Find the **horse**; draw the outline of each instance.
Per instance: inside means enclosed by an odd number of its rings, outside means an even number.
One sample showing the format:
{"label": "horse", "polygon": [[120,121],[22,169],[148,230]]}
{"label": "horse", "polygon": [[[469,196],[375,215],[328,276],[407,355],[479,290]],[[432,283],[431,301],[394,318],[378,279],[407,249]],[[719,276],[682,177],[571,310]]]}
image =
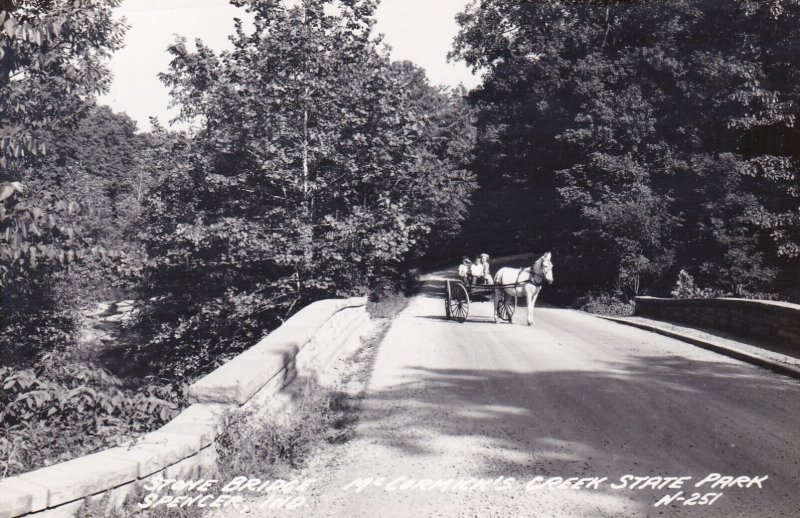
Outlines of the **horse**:
{"label": "horse", "polygon": [[[531,267],[518,269],[505,267],[497,271],[494,278],[494,284],[498,286],[495,291],[495,299],[504,305],[511,296],[520,296],[525,295],[527,304],[527,322],[529,326],[535,325],[533,314],[534,305],[544,283],[551,284],[553,280],[553,267],[551,261],[551,253],[547,252],[537,260]],[[498,313],[495,309],[494,321],[498,324]]]}

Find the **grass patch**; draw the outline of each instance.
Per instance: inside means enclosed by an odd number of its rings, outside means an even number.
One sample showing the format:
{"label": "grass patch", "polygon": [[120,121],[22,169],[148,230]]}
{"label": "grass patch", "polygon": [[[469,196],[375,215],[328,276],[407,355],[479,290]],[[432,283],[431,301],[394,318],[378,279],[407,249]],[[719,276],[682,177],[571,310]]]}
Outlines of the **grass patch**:
{"label": "grass patch", "polygon": [[243,475],[265,479],[285,477],[302,468],[315,451],[325,444],[346,442],[350,435],[347,425],[353,419],[349,416],[352,408],[347,395],[340,391],[322,390],[313,377],[306,383],[301,396],[301,403],[295,412],[283,415],[260,415],[259,409],[235,412],[225,417],[224,433],[217,440],[218,463],[221,479],[227,479]]}
{"label": "grass patch", "polygon": [[[150,509],[141,509],[137,504],[144,501],[149,492],[145,489],[143,484],[138,483],[135,487],[126,497],[121,506],[117,507],[112,505],[107,493],[103,498],[94,500],[86,499],[83,504],[76,512],[76,518],[201,518],[209,509],[194,506],[180,507],[167,507],[163,505]],[[189,493],[174,492],[177,494],[193,495]]]}
{"label": "grass patch", "polygon": [[392,291],[393,292],[375,293],[371,295],[367,303],[367,310],[371,318],[392,318],[401,312],[409,303],[410,298],[400,292]]}

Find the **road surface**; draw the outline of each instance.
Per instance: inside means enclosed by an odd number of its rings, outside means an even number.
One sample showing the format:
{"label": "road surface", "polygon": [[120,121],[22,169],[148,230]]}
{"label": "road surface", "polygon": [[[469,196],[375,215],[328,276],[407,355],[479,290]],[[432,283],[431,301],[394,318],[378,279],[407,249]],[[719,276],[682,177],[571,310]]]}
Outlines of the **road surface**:
{"label": "road surface", "polygon": [[[492,324],[490,303],[473,303],[468,322],[461,324],[445,320],[440,281],[431,275],[423,290],[394,322],[378,353],[355,439],[343,447],[344,453],[329,473],[309,473],[319,479],[305,496],[307,507],[297,510],[301,516],[372,517],[597,516],[800,517],[800,382],[684,343],[567,309],[536,307],[536,327],[525,326],[525,306],[518,308],[513,324]],[[287,515],[287,510],[253,511],[253,515]]]}

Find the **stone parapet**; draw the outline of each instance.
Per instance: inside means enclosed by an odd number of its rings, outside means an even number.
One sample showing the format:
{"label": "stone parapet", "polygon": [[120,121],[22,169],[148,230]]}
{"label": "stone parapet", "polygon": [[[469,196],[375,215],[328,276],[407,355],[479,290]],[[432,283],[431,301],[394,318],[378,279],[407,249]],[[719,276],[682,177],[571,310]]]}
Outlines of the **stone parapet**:
{"label": "stone parapet", "polygon": [[729,332],[744,336],[752,336],[766,338],[800,354],[800,305],[784,302],[729,298],[701,299],[673,299],[649,297],[635,297],[635,315],[662,320],[673,321]]}

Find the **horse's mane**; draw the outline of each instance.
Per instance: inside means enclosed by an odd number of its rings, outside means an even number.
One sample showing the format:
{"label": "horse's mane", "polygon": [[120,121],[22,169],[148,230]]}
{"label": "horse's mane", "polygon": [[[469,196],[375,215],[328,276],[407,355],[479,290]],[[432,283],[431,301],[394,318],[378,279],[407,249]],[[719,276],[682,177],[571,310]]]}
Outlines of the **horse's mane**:
{"label": "horse's mane", "polygon": [[546,256],[548,259],[549,260],[551,258],[547,257],[551,254],[549,252],[541,256],[533,262],[532,267],[538,264],[541,264],[545,259]]}

